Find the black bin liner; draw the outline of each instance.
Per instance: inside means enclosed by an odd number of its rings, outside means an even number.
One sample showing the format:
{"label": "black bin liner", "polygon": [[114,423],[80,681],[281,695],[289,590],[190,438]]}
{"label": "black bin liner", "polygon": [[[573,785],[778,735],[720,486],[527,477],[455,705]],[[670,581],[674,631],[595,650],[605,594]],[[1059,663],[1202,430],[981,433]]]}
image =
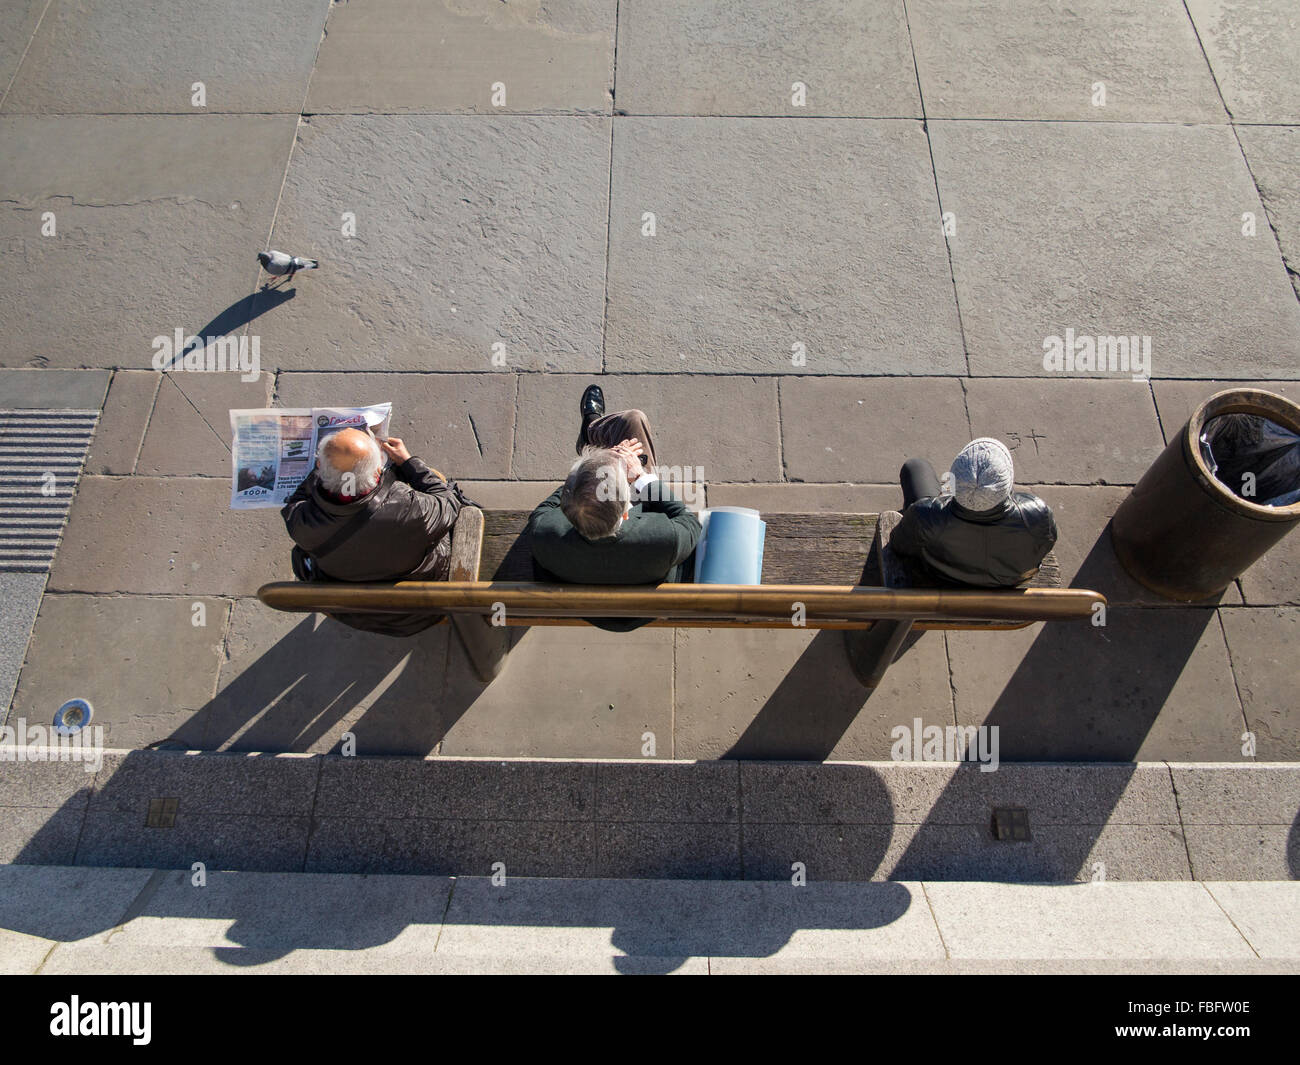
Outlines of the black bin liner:
{"label": "black bin liner", "polygon": [[[1206,421],[1199,440],[1203,460],[1216,478],[1237,496],[1249,502],[1266,506],[1284,506],[1300,502],[1300,436],[1261,415],[1229,412]],[[1247,494],[1248,474],[1254,475],[1253,495]]]}

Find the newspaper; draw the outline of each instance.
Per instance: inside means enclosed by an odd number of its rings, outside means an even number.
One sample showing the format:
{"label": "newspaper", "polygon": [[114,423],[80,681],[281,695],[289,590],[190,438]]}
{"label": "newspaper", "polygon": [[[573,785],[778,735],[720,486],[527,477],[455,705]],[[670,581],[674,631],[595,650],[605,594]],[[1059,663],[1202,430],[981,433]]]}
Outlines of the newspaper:
{"label": "newspaper", "polygon": [[388,438],[393,404],[389,402],[364,407],[243,409],[230,411],[232,435],[232,475],[231,510],[282,506],[314,467],[319,441],[345,428],[369,429],[378,439]]}

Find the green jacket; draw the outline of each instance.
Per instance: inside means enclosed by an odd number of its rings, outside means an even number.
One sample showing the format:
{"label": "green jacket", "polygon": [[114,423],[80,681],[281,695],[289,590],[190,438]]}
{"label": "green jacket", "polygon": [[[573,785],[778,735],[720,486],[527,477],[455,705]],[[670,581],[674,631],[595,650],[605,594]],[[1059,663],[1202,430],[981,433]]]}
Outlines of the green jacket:
{"label": "green jacket", "polygon": [[690,558],[702,533],[698,518],[661,481],[651,482],[652,497],[636,502],[614,536],[595,541],[587,540],[572,526],[560,507],[561,487],[535,508],[527,528],[534,560],[543,572],[539,576],[564,582],[590,584],[641,584],[676,583],[682,577],[683,563]]}

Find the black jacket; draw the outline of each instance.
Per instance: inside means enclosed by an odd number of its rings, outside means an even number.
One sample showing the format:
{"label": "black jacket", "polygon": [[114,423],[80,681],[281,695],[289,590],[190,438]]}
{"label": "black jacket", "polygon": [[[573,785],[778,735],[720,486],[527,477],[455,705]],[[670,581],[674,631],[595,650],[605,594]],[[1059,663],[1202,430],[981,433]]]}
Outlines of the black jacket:
{"label": "black jacket", "polygon": [[[290,536],[314,561],[325,580],[360,582],[408,579],[447,580],[450,566],[451,532],[463,501],[455,482],[443,481],[423,461],[413,457],[399,465],[386,467],[377,488],[362,498],[341,504],[326,494],[314,469],[280,510]],[[338,620],[355,628],[395,635],[410,635],[441,620],[441,615],[413,615],[332,614]],[[366,516],[344,542],[317,561],[312,553],[362,511]]]}
{"label": "black jacket", "polygon": [[[702,531],[697,517],[659,480],[647,486],[649,497],[636,502],[614,536],[594,541],[586,539],[567,519],[560,505],[562,486],[535,508],[527,527],[534,563],[535,576],[540,580],[602,585],[622,585],[674,583],[690,579],[686,565],[693,553]],[[653,619],[588,619],[593,625],[613,631],[630,631]]]}
{"label": "black jacket", "polygon": [[1057,528],[1048,504],[1030,493],[1016,492],[1000,507],[988,512],[969,512],[950,497],[923,498],[908,507],[890,539],[890,547],[898,554],[920,560],[930,572],[944,580],[981,587],[1014,587],[1032,578],[1057,539]]}

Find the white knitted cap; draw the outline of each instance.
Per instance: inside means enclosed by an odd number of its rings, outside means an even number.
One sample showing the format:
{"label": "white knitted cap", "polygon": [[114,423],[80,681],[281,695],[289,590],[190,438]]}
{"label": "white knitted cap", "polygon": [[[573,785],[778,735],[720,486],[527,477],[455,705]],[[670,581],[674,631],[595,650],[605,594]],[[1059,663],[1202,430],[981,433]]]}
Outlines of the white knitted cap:
{"label": "white knitted cap", "polygon": [[976,513],[995,509],[1011,496],[1014,483],[1014,469],[1011,454],[1003,443],[993,438],[978,438],[967,445],[954,460],[950,468],[956,502],[966,509]]}

